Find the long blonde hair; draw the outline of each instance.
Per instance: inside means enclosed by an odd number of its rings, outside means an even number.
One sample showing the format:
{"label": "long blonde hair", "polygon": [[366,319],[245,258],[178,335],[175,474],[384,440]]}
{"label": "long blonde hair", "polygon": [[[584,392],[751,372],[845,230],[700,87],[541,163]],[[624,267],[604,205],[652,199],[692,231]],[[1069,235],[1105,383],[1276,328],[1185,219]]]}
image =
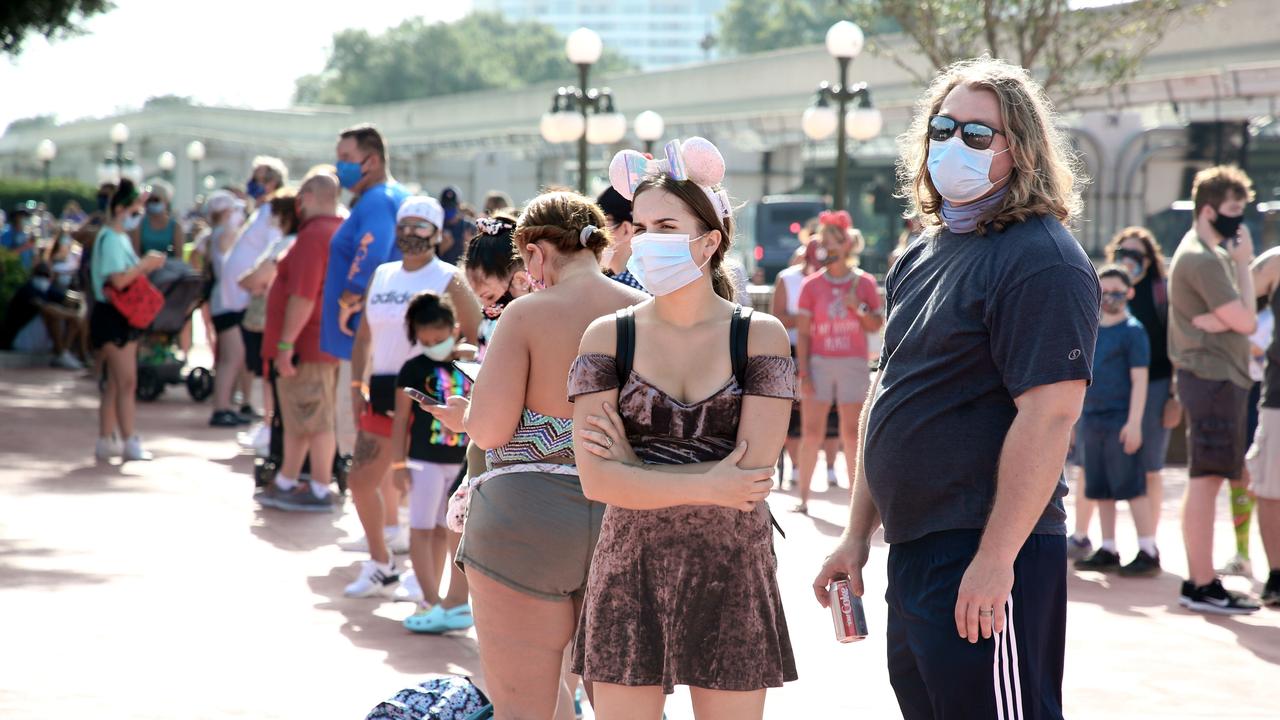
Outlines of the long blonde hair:
{"label": "long blonde hair", "polygon": [[939,112],[947,95],[959,84],[987,90],[996,95],[1013,165],[1007,192],[999,208],[979,221],[978,232],[985,233],[989,226],[997,231],[1036,215],[1052,215],[1068,226],[1079,216],[1081,209],[1080,189],[1085,182],[1079,160],[1071,147],[1067,134],[1057,127],[1051,103],[1040,86],[1024,68],[985,56],[953,63],[937,76],[917,105],[915,117],[908,131],[898,138],[900,152],[897,170],[900,197],[908,200],[911,206],[906,216],[916,215],[925,226],[941,226],[942,197],[931,181],[927,166],[929,145],[928,120]]}

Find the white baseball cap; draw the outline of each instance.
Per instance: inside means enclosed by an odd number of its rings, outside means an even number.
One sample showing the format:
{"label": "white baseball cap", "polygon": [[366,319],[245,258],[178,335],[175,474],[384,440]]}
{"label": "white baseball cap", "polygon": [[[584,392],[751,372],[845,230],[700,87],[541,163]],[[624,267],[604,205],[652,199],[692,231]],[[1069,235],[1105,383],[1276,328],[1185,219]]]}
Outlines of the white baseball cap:
{"label": "white baseball cap", "polygon": [[205,213],[208,215],[224,210],[230,209],[238,205],[243,207],[243,201],[241,201],[234,195],[228,191],[219,189],[209,194],[205,204]]}
{"label": "white baseball cap", "polygon": [[442,207],[438,200],[429,196],[421,195],[407,198],[400,207],[396,217],[397,223],[407,217],[420,217],[433,224],[438,229],[443,226],[444,212]]}

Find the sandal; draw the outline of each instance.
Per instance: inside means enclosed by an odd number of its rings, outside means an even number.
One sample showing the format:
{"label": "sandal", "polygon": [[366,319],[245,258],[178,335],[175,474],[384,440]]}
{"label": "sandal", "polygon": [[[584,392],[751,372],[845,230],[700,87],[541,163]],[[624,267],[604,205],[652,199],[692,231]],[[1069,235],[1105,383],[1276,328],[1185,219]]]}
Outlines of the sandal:
{"label": "sandal", "polygon": [[793,512],[799,513],[804,515],[808,515],[808,508],[807,503],[799,503],[793,508]]}
{"label": "sandal", "polygon": [[447,610],[443,610],[443,616],[441,624],[444,630],[465,630],[470,628],[474,625],[474,621],[471,608],[469,604],[463,604]]}
{"label": "sandal", "polygon": [[441,634],[448,629],[444,624],[446,611],[439,605],[428,606],[420,605],[418,611],[406,618],[403,622],[404,627],[414,633],[435,634]]}

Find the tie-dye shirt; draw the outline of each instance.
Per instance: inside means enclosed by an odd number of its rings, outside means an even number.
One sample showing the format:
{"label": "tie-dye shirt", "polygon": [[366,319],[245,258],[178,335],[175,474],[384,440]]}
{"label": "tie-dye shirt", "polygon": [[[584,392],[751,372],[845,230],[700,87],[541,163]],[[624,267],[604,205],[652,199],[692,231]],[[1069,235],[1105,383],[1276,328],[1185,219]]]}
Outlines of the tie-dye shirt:
{"label": "tie-dye shirt", "polygon": [[[468,438],[465,433],[455,433],[443,426],[441,422],[414,403],[411,423],[408,456],[412,460],[442,464],[456,464],[465,462]],[[470,393],[471,381],[450,363],[434,361],[421,353],[404,363],[397,377],[396,386],[415,388],[434,398],[443,399],[453,395],[466,396]]]}

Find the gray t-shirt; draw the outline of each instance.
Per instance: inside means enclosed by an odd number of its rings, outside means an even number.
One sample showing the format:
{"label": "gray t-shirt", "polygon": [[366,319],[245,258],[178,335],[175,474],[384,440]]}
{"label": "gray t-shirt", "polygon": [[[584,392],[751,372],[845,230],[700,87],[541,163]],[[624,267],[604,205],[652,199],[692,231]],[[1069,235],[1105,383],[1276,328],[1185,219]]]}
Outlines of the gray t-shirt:
{"label": "gray t-shirt", "polygon": [[[1055,218],[1037,216],[985,236],[938,231],[926,233],[909,247],[886,277],[886,322],[882,383],[868,420],[865,462],[867,481],[884,525],[887,543],[905,543],[944,530],[985,528],[994,498],[999,459],[1005,438],[1017,412],[1014,399],[1034,387],[1072,380],[1090,380],[1100,310],[1100,289],[1093,266],[1076,240]],[[1065,535],[1065,477],[1061,479],[1034,532]],[[1052,464],[1063,466],[1066,457],[1055,457]],[[1001,478],[999,482],[1018,482],[1020,478]]]}

